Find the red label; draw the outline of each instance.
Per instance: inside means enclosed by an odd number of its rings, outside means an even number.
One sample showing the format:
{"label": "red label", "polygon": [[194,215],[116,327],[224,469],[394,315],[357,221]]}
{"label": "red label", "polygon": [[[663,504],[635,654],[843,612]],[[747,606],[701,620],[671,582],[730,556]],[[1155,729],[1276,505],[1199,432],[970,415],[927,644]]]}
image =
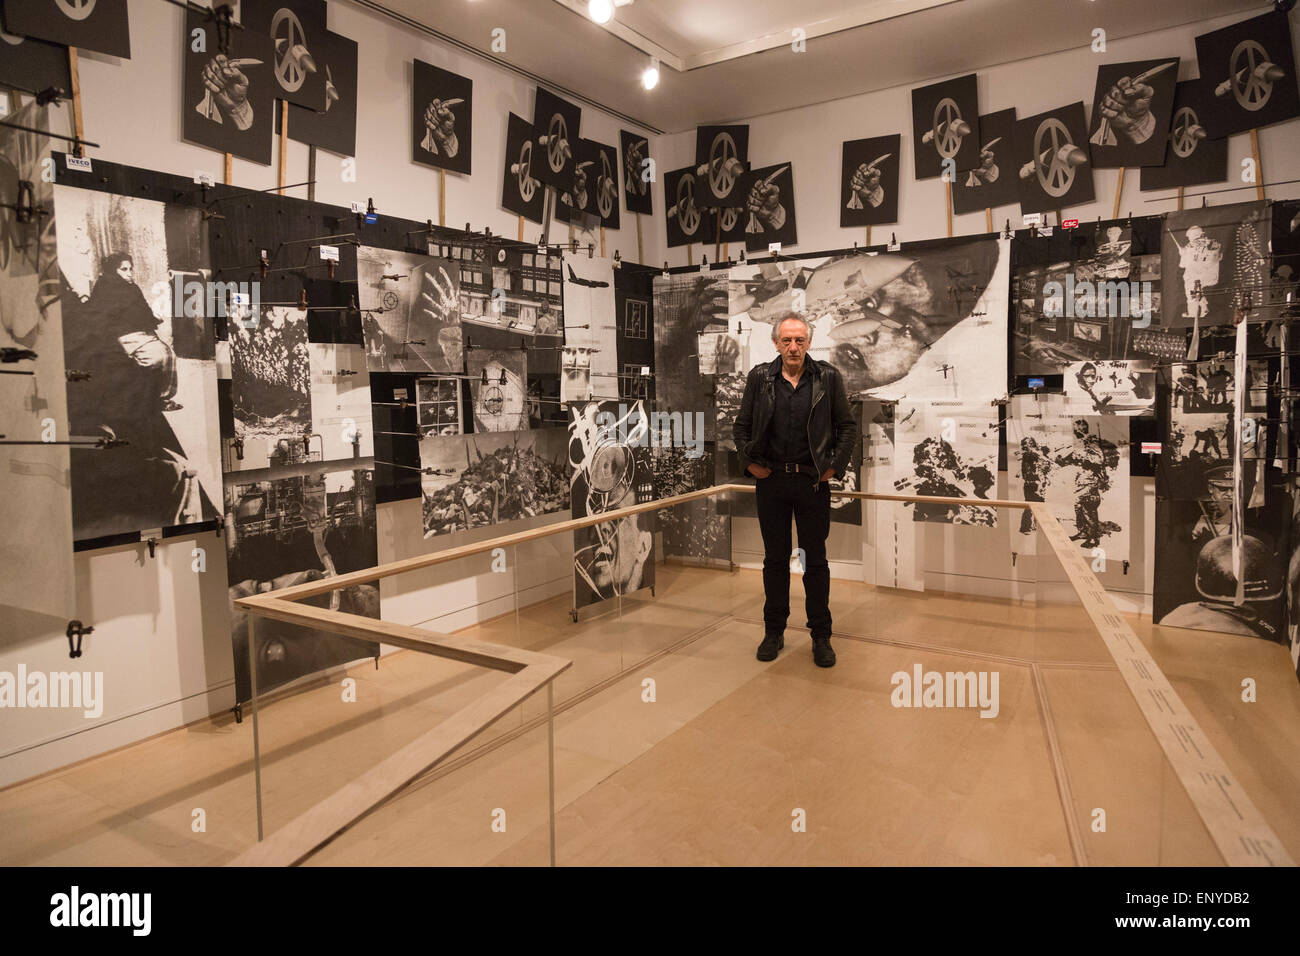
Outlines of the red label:
{"label": "red label", "polygon": [[1073,219],[1066,219],[1062,221],[1061,226],[1066,229],[1077,228],[1079,224],[1079,220],[1077,218]]}

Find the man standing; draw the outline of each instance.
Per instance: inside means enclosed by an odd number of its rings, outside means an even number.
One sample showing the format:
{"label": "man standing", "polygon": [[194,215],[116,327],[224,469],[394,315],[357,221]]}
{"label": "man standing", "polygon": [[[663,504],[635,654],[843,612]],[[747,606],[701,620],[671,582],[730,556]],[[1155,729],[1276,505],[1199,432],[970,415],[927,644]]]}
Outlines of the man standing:
{"label": "man standing", "polygon": [[803,577],[808,625],[812,633],[814,662],[821,667],[833,667],[836,659],[830,644],[832,622],[829,607],[829,570],[825,548],[830,523],[830,478],[843,479],[859,435],[841,375],[835,367],[806,356],[811,336],[808,324],[795,314],[776,322],[772,336],[780,354],[776,360],[756,366],[749,372],[733,431],[741,468],[756,478],[756,504],[765,550],[763,573],[765,595],[764,616],[765,636],[756,653],[760,661],[773,661],[784,645],[783,633],[789,613],[789,600],[792,515],[804,557]]}

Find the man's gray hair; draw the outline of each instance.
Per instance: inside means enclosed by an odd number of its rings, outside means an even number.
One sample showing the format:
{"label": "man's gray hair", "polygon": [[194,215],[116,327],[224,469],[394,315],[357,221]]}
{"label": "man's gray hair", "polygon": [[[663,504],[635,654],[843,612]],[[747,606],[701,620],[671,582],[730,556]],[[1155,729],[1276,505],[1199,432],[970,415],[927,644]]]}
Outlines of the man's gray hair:
{"label": "man's gray hair", "polygon": [[810,326],[804,318],[797,314],[793,313],[784,317],[773,325],[772,334],[772,339],[774,343],[778,341],[780,327],[786,321],[797,321],[804,325],[805,329],[805,338],[810,340],[811,334]]}

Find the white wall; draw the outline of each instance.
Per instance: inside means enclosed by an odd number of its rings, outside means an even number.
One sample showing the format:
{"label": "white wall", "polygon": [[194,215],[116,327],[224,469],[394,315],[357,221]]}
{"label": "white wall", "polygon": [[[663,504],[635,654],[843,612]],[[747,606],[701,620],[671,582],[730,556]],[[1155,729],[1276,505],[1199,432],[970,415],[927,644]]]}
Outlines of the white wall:
{"label": "white wall", "polygon": [[[97,721],[60,710],[0,711],[0,786],[224,710],[234,701],[222,538],[206,534],[166,541],[152,560],[143,544],[77,555],[78,615],[96,628],[78,662],[68,660],[62,621],[9,613],[0,622],[0,671],[66,669],[104,670],[106,707]],[[499,208],[506,111],[532,116],[532,84],[502,68],[404,29],[342,0],[331,0],[330,28],[359,40],[358,182],[343,183],[334,158],[320,154],[317,200],[342,204],[373,197],[380,213],[418,220],[437,217],[437,172],[409,161],[410,61],[417,56],[475,80],[474,176],[448,175],[447,223],[516,236],[518,218]],[[81,70],[86,137],[103,145],[91,157],[190,176],[200,168],[221,176],[221,156],[180,140],[180,10],[153,0],[131,0],[134,60],[121,62],[84,53]],[[757,165],[790,160],[794,165],[801,251],[850,246],[862,231],[840,229],[836,201],[842,140],[910,129],[910,86],[751,119],[751,157]],[[1194,36],[1227,21],[1213,21],[1114,43],[1104,58],[1086,49],[980,71],[980,96],[985,112],[1014,105],[1025,115],[1091,96],[1097,62],[1174,54],[1184,56],[1183,78],[1194,68]],[[436,577],[384,582],[384,617],[439,628],[467,624],[469,607],[483,617],[508,608],[507,578],[488,574],[456,586]],[[525,522],[426,541],[420,537],[418,501],[379,507],[379,559],[384,562],[529,526]],[[938,181],[911,181],[911,136],[905,132],[900,225],[874,229],[875,242],[895,232],[900,242],[944,235],[944,200]],[[571,542],[559,535],[519,553],[526,596],[567,591]],[[1261,132],[1263,168],[1269,180],[1300,178],[1300,139],[1294,122]],[[856,532],[837,527],[831,539],[835,574],[858,578],[865,545]],[[651,138],[651,151],[663,171],[693,161],[694,132]],[[655,218],[643,221],[646,261],[685,263],[684,248],[665,255],[661,189],[655,189]],[[1149,480],[1134,480],[1133,499],[1143,518],[1133,544],[1151,552],[1153,503]],[[1082,219],[1111,215],[1116,174],[1106,170],[1096,176],[1098,202],[1069,211]],[[616,144],[621,121],[584,106],[583,135]],[[233,182],[253,188],[274,186],[276,169],[235,160]],[[1108,571],[1109,586],[1150,594],[1150,562],[1140,562],[1123,579]],[[1136,172],[1129,173],[1121,209],[1136,214],[1167,211],[1173,203],[1140,203]],[[635,221],[625,214],[623,229],[608,235],[608,251],[635,258]],[[758,537],[751,519],[739,519],[736,531],[737,560],[751,564]],[[306,147],[290,144],[288,182],[306,179]],[[982,214],[956,218],[955,234],[983,233]],[[193,548],[207,549],[207,571],[198,575],[191,570]],[[1250,148],[1240,135],[1229,146],[1233,169]],[[1295,185],[1269,191],[1274,199],[1300,195]],[[1009,207],[994,211],[999,223],[1019,210]],[[539,228],[529,223],[525,238],[535,239]],[[1251,198],[1246,191],[1213,201]]]}

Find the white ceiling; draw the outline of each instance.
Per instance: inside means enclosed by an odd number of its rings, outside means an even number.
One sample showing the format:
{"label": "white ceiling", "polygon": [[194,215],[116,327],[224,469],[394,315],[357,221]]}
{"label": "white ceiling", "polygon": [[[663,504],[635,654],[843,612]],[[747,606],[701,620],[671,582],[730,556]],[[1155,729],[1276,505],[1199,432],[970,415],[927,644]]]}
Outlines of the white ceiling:
{"label": "white ceiling", "polygon": [[[817,30],[934,0],[670,0],[638,0],[617,10],[612,28],[637,42],[637,34],[687,65],[720,55],[733,57],[680,72],[664,67],[659,88],[646,92],[638,77],[649,56],[580,13],[552,0],[351,0],[357,4],[397,16],[488,55],[556,88],[634,120],[653,131],[678,132],[703,124],[732,121],[862,93],[985,68],[991,65],[1088,45],[1094,27],[1103,27],[1111,40],[1235,12],[1264,12],[1261,0],[958,0],[818,36]],[[787,40],[769,50],[735,55],[799,24],[808,31],[807,53],[793,53]],[[507,51],[502,55],[489,52],[493,28],[507,30]],[[807,20],[804,24],[791,23],[792,10]]]}

